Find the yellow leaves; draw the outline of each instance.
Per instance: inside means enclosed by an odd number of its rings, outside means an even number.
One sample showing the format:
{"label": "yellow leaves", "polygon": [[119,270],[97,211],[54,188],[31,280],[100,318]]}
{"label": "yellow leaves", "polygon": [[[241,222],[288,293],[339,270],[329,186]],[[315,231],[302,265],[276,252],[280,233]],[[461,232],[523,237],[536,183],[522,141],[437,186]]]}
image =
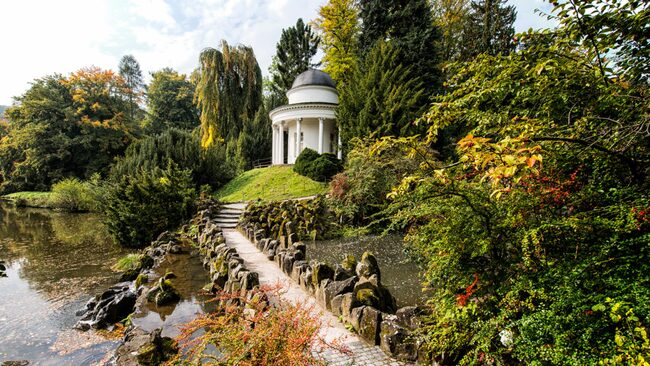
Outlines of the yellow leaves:
{"label": "yellow leaves", "polygon": [[462,154],[460,160],[466,167],[470,167],[481,173],[481,181],[489,181],[493,188],[492,197],[497,200],[505,193],[510,193],[513,184],[517,184],[524,175],[537,174],[542,160],[541,149],[540,145],[529,146],[529,139],[523,136],[512,138],[508,136],[494,143],[490,138],[476,137],[470,134],[458,142],[458,149]]}
{"label": "yellow leaves", "polygon": [[214,125],[209,125],[202,135],[201,140],[201,146],[205,149],[209,148],[211,146],[216,143],[224,142],[223,138],[219,137],[215,127]]}
{"label": "yellow leaves", "polygon": [[393,199],[410,191],[414,185],[423,181],[422,177],[415,175],[410,175],[403,178],[399,185],[393,187],[392,191],[387,194],[387,199]]}

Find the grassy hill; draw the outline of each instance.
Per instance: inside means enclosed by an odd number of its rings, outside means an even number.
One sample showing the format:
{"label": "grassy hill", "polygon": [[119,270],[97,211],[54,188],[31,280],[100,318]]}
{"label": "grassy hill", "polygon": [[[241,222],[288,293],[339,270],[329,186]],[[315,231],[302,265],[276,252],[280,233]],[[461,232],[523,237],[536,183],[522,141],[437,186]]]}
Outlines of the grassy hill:
{"label": "grassy hill", "polygon": [[225,202],[251,201],[260,198],[264,200],[280,200],[310,196],[327,192],[327,184],[317,182],[296,173],[288,166],[274,166],[270,167],[250,170],[242,173],[216,192],[216,197]]}

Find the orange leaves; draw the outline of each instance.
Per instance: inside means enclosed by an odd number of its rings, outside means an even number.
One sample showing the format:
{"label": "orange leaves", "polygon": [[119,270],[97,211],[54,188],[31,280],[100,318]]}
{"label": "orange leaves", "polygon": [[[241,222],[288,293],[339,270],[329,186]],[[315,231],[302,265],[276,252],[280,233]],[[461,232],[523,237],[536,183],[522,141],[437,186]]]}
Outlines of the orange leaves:
{"label": "orange leaves", "polygon": [[472,295],[473,295],[476,290],[479,280],[478,274],[474,272],[474,280],[464,291],[464,293],[458,294],[456,296],[456,301],[458,306],[463,307],[467,305],[468,301]]}
{"label": "orange leaves", "polygon": [[[218,308],[214,313],[202,315],[182,327],[182,332],[178,340],[182,352],[170,364],[181,359],[198,363],[207,357],[212,358],[217,364],[232,364],[256,366],[270,365],[322,365],[322,360],[315,354],[329,348],[344,353],[350,352],[339,342],[326,342],[320,335],[321,324],[313,308],[299,303],[294,305],[280,299],[279,288],[266,287],[254,291],[244,298],[236,294],[221,294],[218,298]],[[221,354],[217,356],[210,352],[210,346],[216,346]]]}
{"label": "orange leaves", "polygon": [[129,130],[125,124],[124,109],[124,96],[130,91],[122,77],[111,70],[103,70],[95,66],[87,68],[83,68],[71,74],[60,82],[68,88],[72,97],[75,115],[79,124],[96,128],[102,128],[125,131]]}

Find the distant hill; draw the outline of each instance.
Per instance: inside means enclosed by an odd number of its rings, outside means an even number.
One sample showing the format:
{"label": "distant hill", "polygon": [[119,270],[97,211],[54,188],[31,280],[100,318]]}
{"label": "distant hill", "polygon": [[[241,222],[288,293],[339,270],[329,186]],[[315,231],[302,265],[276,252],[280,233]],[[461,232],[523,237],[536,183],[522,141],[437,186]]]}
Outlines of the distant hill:
{"label": "distant hill", "polygon": [[4,111],[8,108],[10,107],[8,106],[0,105],[0,117],[2,117],[4,113]]}

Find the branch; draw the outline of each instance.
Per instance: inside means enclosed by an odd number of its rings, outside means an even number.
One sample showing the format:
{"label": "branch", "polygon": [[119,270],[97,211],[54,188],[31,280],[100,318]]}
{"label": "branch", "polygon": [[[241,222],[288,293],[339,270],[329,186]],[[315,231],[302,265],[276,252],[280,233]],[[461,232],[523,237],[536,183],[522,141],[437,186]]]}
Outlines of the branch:
{"label": "branch", "polygon": [[608,85],[609,81],[606,76],[599,49],[591,33],[586,32],[585,27],[579,13],[576,5],[575,4],[574,0],[569,0],[575,12],[577,21],[579,26],[581,30],[586,36],[592,44],[594,48],[599,67],[600,70],[606,85]]}
{"label": "branch", "polygon": [[588,147],[615,157],[628,166],[637,181],[642,181],[645,177],[645,172],[641,171],[641,167],[639,166],[639,162],[619,152],[611,150],[601,145],[581,139],[557,137],[533,137],[528,140],[536,142],[551,141],[555,141],[573,143]]}

